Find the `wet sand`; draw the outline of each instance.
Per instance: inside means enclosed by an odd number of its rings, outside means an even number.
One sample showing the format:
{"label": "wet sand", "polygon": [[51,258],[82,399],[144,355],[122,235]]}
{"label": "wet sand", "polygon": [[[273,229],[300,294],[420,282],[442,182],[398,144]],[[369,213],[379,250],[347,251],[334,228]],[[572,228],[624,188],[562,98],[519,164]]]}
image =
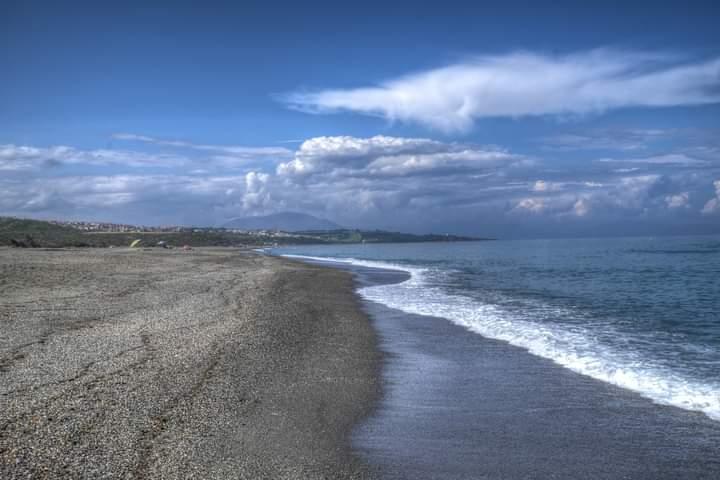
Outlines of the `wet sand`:
{"label": "wet sand", "polygon": [[[523,479],[643,479],[650,480],[701,479],[714,480],[720,478],[720,424],[701,413],[656,404],[638,394],[571,371],[504,342],[485,338],[441,318],[413,315],[365,301],[365,307],[373,319],[386,360],[383,370],[384,394],[373,414],[355,432],[353,445],[376,470],[379,477],[387,480],[474,479],[514,480]],[[360,286],[393,283],[409,278],[404,273],[351,266]]]}
{"label": "wet sand", "polygon": [[350,451],[349,432],[367,414],[378,394],[379,355],[374,331],[353,293],[353,280],[348,273],[228,249],[174,250],[63,250],[53,251],[0,249],[0,478],[299,478],[367,478],[367,466]]}

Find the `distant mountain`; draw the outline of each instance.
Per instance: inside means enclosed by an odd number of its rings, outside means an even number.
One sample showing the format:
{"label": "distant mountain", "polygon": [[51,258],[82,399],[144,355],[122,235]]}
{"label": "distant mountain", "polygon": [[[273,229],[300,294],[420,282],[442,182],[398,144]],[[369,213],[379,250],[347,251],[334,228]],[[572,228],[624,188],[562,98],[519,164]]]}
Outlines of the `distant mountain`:
{"label": "distant mountain", "polygon": [[339,225],[328,220],[305,214],[292,212],[284,212],[263,216],[247,217],[235,218],[221,225],[226,228],[232,228],[246,230],[279,230],[289,232],[319,230],[335,230],[344,228]]}

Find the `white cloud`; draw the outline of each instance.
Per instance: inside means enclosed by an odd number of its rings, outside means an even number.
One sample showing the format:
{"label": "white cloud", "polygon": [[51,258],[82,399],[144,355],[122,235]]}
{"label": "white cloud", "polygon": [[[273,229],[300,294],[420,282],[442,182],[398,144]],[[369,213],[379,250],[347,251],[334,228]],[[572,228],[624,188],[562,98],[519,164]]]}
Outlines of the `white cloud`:
{"label": "white cloud", "polygon": [[165,167],[177,166],[185,162],[182,157],[164,154],[150,154],[134,151],[101,149],[91,150],[82,150],[66,146],[40,147],[22,146],[10,144],[0,145],[0,170],[24,170],[35,169],[47,166],[55,166],[73,164],[81,164],[98,166],[117,165],[136,167],[146,166]]}
{"label": "white cloud", "polygon": [[720,196],[712,199],[708,200],[701,211],[701,213],[706,214],[712,214],[720,212]]}
{"label": "white cloud", "polygon": [[621,209],[642,210],[648,197],[650,189],[661,179],[661,176],[656,174],[643,175],[620,178],[618,183],[611,188],[611,195],[608,196],[607,201],[612,204]]}
{"label": "white cloud", "polygon": [[581,217],[586,215],[590,212],[591,206],[590,201],[586,198],[577,196],[575,193],[568,192],[564,193],[540,197],[528,197],[519,199],[509,213],[518,214],[527,213],[537,215],[544,215],[560,217],[575,216]]}
{"label": "white cloud", "polygon": [[330,169],[337,167],[351,168],[356,167],[362,168],[378,157],[405,154],[431,153],[448,149],[444,144],[429,139],[392,137],[379,135],[368,138],[360,138],[348,136],[327,136],[311,138],[301,144],[293,160],[279,165],[276,171],[282,175],[306,175],[318,172],[326,172]]}
{"label": "white cloud", "polygon": [[707,215],[711,214],[720,213],[720,179],[713,182],[716,191],[715,194],[715,198],[708,200],[701,211],[701,213]]}
{"label": "white cloud", "polygon": [[[682,169],[662,169],[667,160],[645,164],[642,175],[630,174],[618,175],[589,162],[579,162],[557,170],[537,160],[496,147],[435,141],[430,139],[381,136],[362,138],[346,136],[308,138],[291,157],[274,168],[273,162],[241,169],[221,168],[211,160],[197,162],[190,157],[172,156],[180,162],[180,168],[158,169],[160,157],[145,153],[126,151],[110,159],[71,147],[0,147],[0,164],[30,165],[23,171],[0,174],[0,212],[4,214],[122,220],[132,223],[162,224],[177,223],[209,225],[237,216],[293,209],[336,219],[345,218],[348,225],[402,228],[403,222],[467,226],[483,224],[545,225],[552,220],[561,230],[564,225],[608,220],[634,222],[638,219],[671,219],[676,222],[693,215],[698,221],[702,204],[694,205],[696,199],[706,198],[707,175],[717,178],[717,169],[691,164]],[[81,168],[38,168],[52,159],[51,165],[96,161],[92,175],[77,175]],[[703,214],[720,213],[720,179],[714,185],[718,193],[706,203]],[[131,159],[147,169],[129,168],[130,162],[118,163],[120,158]],[[358,218],[383,222],[367,225]],[[705,217],[704,222],[711,223],[715,217]]]}
{"label": "white cloud", "polygon": [[445,169],[453,170],[466,168],[472,170],[504,166],[521,158],[503,151],[465,149],[457,151],[426,154],[408,155],[386,156],[379,157],[368,165],[367,170],[371,175],[406,175],[423,172],[438,171]]}
{"label": "white cloud", "polygon": [[546,201],[541,198],[525,198],[518,202],[514,209],[517,210],[522,210],[534,213],[540,213],[547,208]]}
{"label": "white cloud", "polygon": [[134,141],[163,146],[213,152],[219,152],[224,154],[216,158],[228,161],[236,161],[240,159],[255,159],[263,157],[270,157],[283,159],[292,156],[293,152],[287,148],[281,147],[251,147],[243,146],[221,145],[198,144],[190,142],[178,140],[165,140],[143,135],[139,135],[126,133],[115,133],[112,138],[125,141]]}
{"label": "white cloud", "polygon": [[542,192],[557,191],[563,188],[564,184],[559,182],[550,182],[542,180],[537,180],[533,185],[532,190],[536,192]]}
{"label": "white cloud", "polygon": [[626,107],[653,107],[708,104],[720,102],[719,78],[720,59],[680,62],[676,55],[606,50],[602,49],[570,55],[556,56],[522,52],[496,56],[482,56],[463,62],[386,81],[377,86],[352,89],[333,89],[310,92],[295,92],[282,98],[290,107],[313,113],[328,113],[346,111],[382,117],[393,121],[414,122],[446,132],[468,130],[476,119],[487,117],[514,117],[548,115],[586,114]]}
{"label": "white cloud", "polygon": [[268,190],[268,183],[270,175],[263,173],[252,171],[245,174],[245,191],[242,197],[242,204],[244,209],[248,211],[259,209],[265,209],[271,204],[271,196]]}
{"label": "white cloud", "polygon": [[[596,214],[610,213],[615,215],[644,213],[649,208],[656,207],[653,189],[657,187],[663,178],[659,175],[647,175],[623,177],[602,183],[589,181],[557,182],[538,181],[533,184],[532,192],[537,192],[538,196],[532,197],[519,197],[510,211],[514,213],[526,213],[550,215],[561,217],[589,217],[591,213]],[[681,201],[677,198],[675,202]]]}
{"label": "white cloud", "polygon": [[145,209],[160,208],[166,211],[181,210],[187,208],[204,208],[217,202],[227,191],[239,187],[240,193],[244,192],[245,176],[197,177],[178,175],[140,175],[118,174],[110,175],[48,177],[35,178],[24,182],[4,182],[0,180],[0,189],[4,194],[0,199],[0,210],[17,212],[43,210],[65,212],[69,206],[85,211],[95,211],[99,209],[138,205]]}
{"label": "white cloud", "polygon": [[512,154],[500,149],[445,143],[427,139],[380,136],[361,138],[346,136],[336,137],[318,137],[307,140],[300,147],[293,160],[278,165],[277,172],[280,176],[295,177],[302,177],[315,174],[343,176],[354,175],[377,176],[400,176],[432,172],[488,169],[524,161],[525,157]]}
{"label": "white cloud", "polygon": [[194,164],[221,169],[249,168],[253,161],[270,161],[273,165],[278,161],[286,160],[292,157],[292,151],[281,147],[253,147],[196,145],[185,142],[161,141],[148,137],[125,134],[118,134],[113,137],[125,140],[130,139],[203,151],[208,151],[208,156],[198,158],[183,155],[164,153],[148,153],[135,150],[115,149],[94,149],[88,150],[65,146],[38,147],[10,144],[0,145],[0,171],[25,171],[70,165],[110,166],[172,168]]}
{"label": "white cloud", "polygon": [[534,192],[547,193],[564,191],[562,190],[587,188],[593,189],[605,187],[605,184],[592,181],[568,181],[560,182],[554,181],[536,180],[532,185],[530,189]]}
{"label": "white cloud", "polygon": [[689,192],[682,192],[682,193],[671,195],[665,196],[665,201],[667,204],[668,208],[674,209],[684,207],[688,208],[689,204]]}
{"label": "white cloud", "polygon": [[588,201],[584,198],[580,198],[573,204],[573,210],[576,216],[580,217],[584,217],[588,214],[590,210],[590,206]]}

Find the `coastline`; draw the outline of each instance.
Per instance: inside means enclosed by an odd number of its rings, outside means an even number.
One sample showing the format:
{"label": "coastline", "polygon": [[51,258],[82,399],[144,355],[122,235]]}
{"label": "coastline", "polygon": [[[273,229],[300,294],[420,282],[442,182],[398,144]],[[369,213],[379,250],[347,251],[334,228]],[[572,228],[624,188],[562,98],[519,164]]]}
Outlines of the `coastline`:
{"label": "coastline", "polygon": [[[383,480],[465,479],[572,478],[602,479],[631,478],[654,480],[683,478],[714,479],[720,475],[720,423],[699,412],[658,404],[637,393],[582,375],[505,342],[486,338],[444,319],[405,313],[365,299],[362,304],[376,328],[383,353],[383,394],[372,414],[353,433],[353,446]],[[397,283],[408,278],[402,272],[336,263],[336,267],[352,271],[360,287]]]}
{"label": "coastline", "polygon": [[0,476],[4,478],[240,478],[369,478],[371,471],[351,450],[349,435],[354,426],[369,413],[379,395],[380,354],[375,331],[360,306],[351,273],[232,249],[203,249],[191,251],[87,250],[21,251],[0,248],[1,319],[4,333],[0,341]]}

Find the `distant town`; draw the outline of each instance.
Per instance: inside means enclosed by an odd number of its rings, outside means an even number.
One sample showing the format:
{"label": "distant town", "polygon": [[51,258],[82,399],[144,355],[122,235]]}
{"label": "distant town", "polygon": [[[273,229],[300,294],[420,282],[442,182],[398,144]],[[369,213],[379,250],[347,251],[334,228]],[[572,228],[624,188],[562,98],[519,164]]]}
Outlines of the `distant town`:
{"label": "distant town", "polygon": [[126,246],[138,240],[145,246],[271,246],[303,244],[376,243],[456,242],[461,241],[492,240],[487,238],[475,238],[444,234],[415,234],[377,230],[366,230],[339,228],[331,230],[284,231],[277,229],[247,229],[222,227],[145,226],[107,222],[81,221],[46,221],[8,217],[0,217],[0,245],[20,247],[97,247]]}
{"label": "distant town", "polygon": [[72,221],[50,220],[49,223],[56,225],[70,227],[87,232],[104,232],[121,233],[144,232],[188,232],[192,231],[192,227],[168,226],[147,226],[124,224],[108,222],[76,221]]}
{"label": "distant town", "polygon": [[84,232],[113,233],[211,233],[260,234],[275,236],[294,236],[283,231],[275,229],[244,229],[220,227],[198,227],[176,226],[154,226],[123,224],[109,222],[75,221],[51,220],[47,222],[59,226],[70,227]]}

